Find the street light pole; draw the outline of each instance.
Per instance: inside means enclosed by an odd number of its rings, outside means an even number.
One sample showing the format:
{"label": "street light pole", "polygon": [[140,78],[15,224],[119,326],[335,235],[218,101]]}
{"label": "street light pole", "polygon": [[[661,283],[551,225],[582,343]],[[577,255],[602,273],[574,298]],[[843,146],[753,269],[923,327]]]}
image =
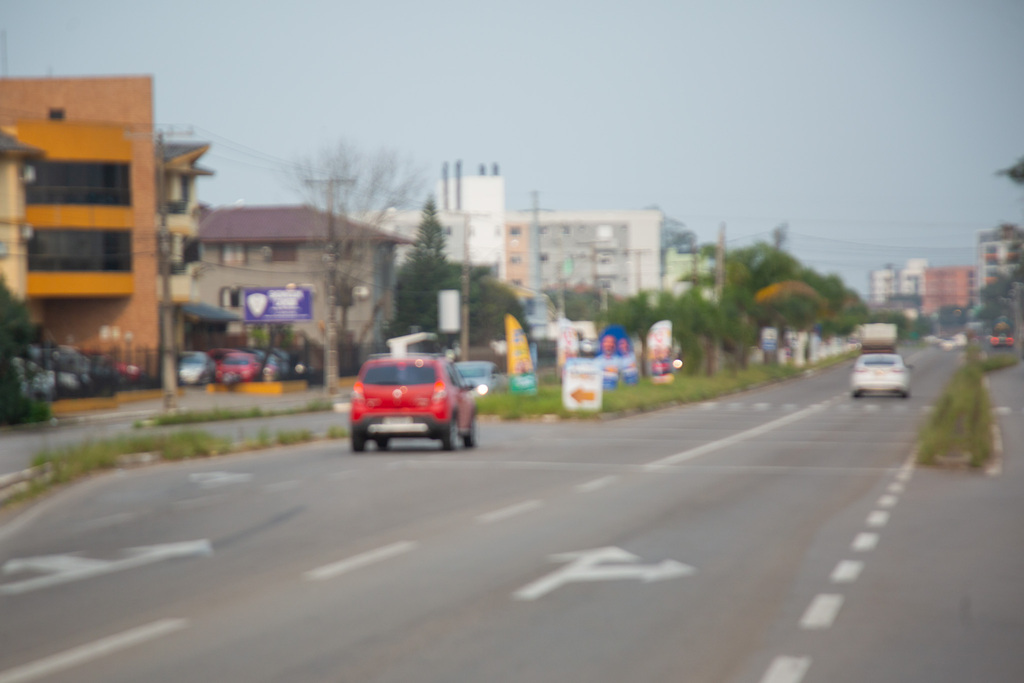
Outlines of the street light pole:
{"label": "street light pole", "polygon": [[162,131],[156,133],[157,196],[159,221],[158,234],[158,248],[159,270],[161,282],[160,324],[162,353],[162,381],[164,410],[176,411],[178,407],[177,398],[177,376],[174,322],[174,308],[171,290],[171,238],[167,224],[167,208],[164,161],[164,135]]}

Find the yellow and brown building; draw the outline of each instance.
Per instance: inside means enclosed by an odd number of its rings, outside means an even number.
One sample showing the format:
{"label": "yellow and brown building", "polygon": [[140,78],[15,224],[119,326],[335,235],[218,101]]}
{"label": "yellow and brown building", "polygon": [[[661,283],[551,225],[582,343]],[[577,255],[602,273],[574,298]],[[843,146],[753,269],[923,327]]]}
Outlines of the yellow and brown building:
{"label": "yellow and brown building", "polygon": [[[185,262],[186,245],[196,235],[195,177],[209,173],[194,165],[208,145],[158,145],[153,119],[153,85],[149,76],[88,78],[0,79],[0,133],[18,146],[7,151],[0,143],[0,220],[0,237],[9,253],[4,271],[10,289],[25,300],[43,341],[103,351],[134,343],[136,349],[156,349],[160,343],[159,305],[162,295],[159,266],[160,195],[164,197],[173,273],[171,289],[176,305],[190,301],[192,277]],[[163,193],[159,193],[158,178],[163,179]],[[13,265],[12,257],[22,259],[20,266]]]}

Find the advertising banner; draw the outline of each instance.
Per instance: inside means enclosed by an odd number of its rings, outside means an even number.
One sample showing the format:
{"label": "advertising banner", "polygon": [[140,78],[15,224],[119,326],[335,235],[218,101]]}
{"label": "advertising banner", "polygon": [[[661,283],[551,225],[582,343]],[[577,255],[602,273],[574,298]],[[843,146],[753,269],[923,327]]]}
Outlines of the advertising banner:
{"label": "advertising banner", "polygon": [[509,388],[511,393],[520,393],[535,394],[537,389],[536,376],[527,338],[519,322],[512,315],[506,314],[505,321],[507,349]]}
{"label": "advertising banner", "polygon": [[674,379],[672,357],[672,321],[663,320],[653,324],[648,333],[647,340],[648,365],[653,383],[671,383]]}
{"label": "advertising banner", "polygon": [[599,336],[600,351],[595,360],[603,373],[603,387],[605,391],[613,390],[617,387],[620,380],[626,384],[636,384],[640,376],[632,343],[623,327],[619,325],[610,325],[603,330]]}
{"label": "advertising banner", "polygon": [[312,321],[312,291],[307,288],[244,288],[244,321],[248,323],[284,323]]}
{"label": "advertising banner", "polygon": [[557,359],[559,371],[562,371],[568,359],[579,357],[579,338],[577,330],[568,319],[562,318],[559,322],[557,345]]}
{"label": "advertising banner", "polygon": [[602,370],[592,359],[576,358],[568,358],[564,367],[562,387],[563,405],[566,409],[574,411],[581,410],[599,411],[602,406]]}

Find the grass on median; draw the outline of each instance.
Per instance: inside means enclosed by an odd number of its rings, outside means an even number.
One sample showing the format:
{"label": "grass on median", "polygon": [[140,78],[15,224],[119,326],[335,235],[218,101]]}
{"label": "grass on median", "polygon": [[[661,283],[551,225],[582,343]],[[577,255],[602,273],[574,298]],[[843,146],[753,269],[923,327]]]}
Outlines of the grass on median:
{"label": "grass on median", "polygon": [[[621,385],[613,391],[602,392],[602,413],[619,413],[651,410],[668,406],[702,401],[761,385],[773,381],[797,376],[806,370],[786,365],[759,365],[742,370],[721,372],[711,377],[676,374],[673,382],[666,384],[655,384],[643,377],[637,385]],[[593,419],[601,415],[592,411],[569,411],[563,407],[562,389],[556,378],[554,383],[542,382],[535,396],[505,393],[485,395],[477,400],[478,410],[480,415],[495,415],[507,420],[553,415],[563,418]],[[853,356],[847,354],[829,359],[814,366],[820,368],[844,362]]]}
{"label": "grass on median", "polygon": [[990,398],[983,379],[985,373],[1014,365],[1019,361],[1015,356],[1003,354],[983,358],[979,348],[973,345],[966,349],[964,364],[956,371],[939,398],[934,409],[919,431],[917,460],[922,465],[965,465],[971,468],[982,468],[992,456],[994,446],[992,434],[993,422]]}
{"label": "grass on median", "polygon": [[217,408],[201,411],[185,411],[154,416],[145,420],[135,422],[134,427],[139,428],[145,426],[169,426],[231,420],[248,419],[315,412],[324,412],[333,410],[334,405],[332,401],[322,399],[318,399],[297,407],[275,410],[267,410],[257,407],[241,409]]}

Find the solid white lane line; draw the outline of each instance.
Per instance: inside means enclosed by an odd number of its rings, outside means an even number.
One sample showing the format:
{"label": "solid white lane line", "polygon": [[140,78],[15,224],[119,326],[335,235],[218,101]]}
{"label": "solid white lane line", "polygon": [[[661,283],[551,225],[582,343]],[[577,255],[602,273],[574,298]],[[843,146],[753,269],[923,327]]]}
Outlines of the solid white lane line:
{"label": "solid white lane line", "polygon": [[894,507],[898,501],[898,497],[893,495],[888,494],[880,497],[877,503],[880,507]]}
{"label": "solid white lane line", "polygon": [[515,504],[487,513],[478,516],[476,519],[478,523],[490,523],[507,519],[514,516],[528,512],[543,506],[543,502],[539,500],[534,499]]}
{"label": "solid white lane line", "polygon": [[802,629],[817,630],[829,628],[834,622],[843,603],[844,599],[842,595],[836,594],[819,594],[814,599],[805,612],[800,622]]}
{"label": "solid white lane line", "polygon": [[810,658],[804,657],[796,657],[780,656],[775,658],[763,677],[760,683],[800,683],[807,671],[811,662]]}
{"label": "solid white lane line", "polygon": [[406,553],[416,548],[418,543],[410,541],[402,541],[354,556],[349,558],[308,571],[303,575],[306,580],[323,580],[330,579],[353,570]]}
{"label": "solid white lane line", "polygon": [[687,461],[716,450],[742,442],[803,418],[822,409],[819,405],[813,405],[804,409],[750,429],[716,441],[651,462],[644,466],[647,471]]}
{"label": "solid white lane line", "polygon": [[576,486],[575,488],[578,492],[585,493],[596,491],[609,485],[617,481],[619,477],[614,475],[609,475]]}
{"label": "solid white lane line", "polygon": [[890,516],[888,512],[879,510],[870,513],[866,521],[866,524],[871,527],[876,528],[883,527],[888,523]]}
{"label": "solid white lane line", "polygon": [[189,625],[186,619],[165,619],[139,627],[35,661],[31,663],[0,672],[0,683],[25,683],[57,673],[113,653],[180,630]]}
{"label": "solid white lane line", "polygon": [[857,580],[863,569],[865,563],[858,561],[843,560],[839,562],[831,574],[830,579],[833,583],[851,583]]}
{"label": "solid white lane line", "polygon": [[864,532],[858,534],[852,543],[851,547],[854,551],[863,552],[872,550],[877,546],[879,539],[879,534]]}

